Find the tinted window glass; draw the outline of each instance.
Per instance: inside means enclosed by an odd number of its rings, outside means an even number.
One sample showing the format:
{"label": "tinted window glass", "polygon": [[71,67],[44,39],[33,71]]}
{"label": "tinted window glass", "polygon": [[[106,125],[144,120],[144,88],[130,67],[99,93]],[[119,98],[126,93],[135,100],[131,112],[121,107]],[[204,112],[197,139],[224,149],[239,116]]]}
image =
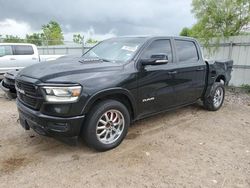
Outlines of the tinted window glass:
{"label": "tinted window glass", "polygon": [[189,41],[179,40],[175,40],[177,52],[178,58],[179,56],[179,60],[180,62],[187,61],[197,61],[199,59],[198,56],[197,49],[194,43],[195,42]]}
{"label": "tinted window glass", "polygon": [[10,46],[3,45],[1,46],[0,47],[0,58],[2,56],[9,55],[13,55],[12,51],[12,47]]}
{"label": "tinted window glass", "polygon": [[15,53],[13,54],[18,55],[30,55],[34,54],[34,52],[32,46],[26,45],[16,45],[15,47],[14,45]]}
{"label": "tinted window glass", "polygon": [[153,55],[162,54],[166,54],[168,57],[169,62],[172,62],[172,51],[171,47],[170,40],[165,39],[163,40],[157,40],[152,42],[146,49],[143,53],[141,58],[144,59],[151,59],[149,58]]}

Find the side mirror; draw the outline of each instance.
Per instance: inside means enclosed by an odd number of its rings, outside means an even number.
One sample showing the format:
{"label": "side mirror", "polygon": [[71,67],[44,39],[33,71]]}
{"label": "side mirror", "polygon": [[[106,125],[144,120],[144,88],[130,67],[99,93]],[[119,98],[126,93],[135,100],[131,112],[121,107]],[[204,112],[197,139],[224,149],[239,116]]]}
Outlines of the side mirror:
{"label": "side mirror", "polygon": [[156,55],[152,55],[150,59],[141,59],[141,63],[143,66],[150,65],[158,65],[167,64],[168,62],[168,56],[165,54],[154,54]]}

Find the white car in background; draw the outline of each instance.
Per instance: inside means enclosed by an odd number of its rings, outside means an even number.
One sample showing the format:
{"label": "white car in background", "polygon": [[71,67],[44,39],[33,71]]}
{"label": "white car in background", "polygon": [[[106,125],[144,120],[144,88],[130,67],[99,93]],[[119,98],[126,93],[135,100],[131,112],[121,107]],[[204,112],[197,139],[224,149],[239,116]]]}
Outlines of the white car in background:
{"label": "white car in background", "polygon": [[37,63],[45,61],[49,61],[54,60],[60,57],[65,56],[63,55],[39,55],[36,45],[25,43],[0,43],[0,79],[2,79],[4,74],[7,72],[14,70],[19,70],[30,65],[32,65],[35,63]]}

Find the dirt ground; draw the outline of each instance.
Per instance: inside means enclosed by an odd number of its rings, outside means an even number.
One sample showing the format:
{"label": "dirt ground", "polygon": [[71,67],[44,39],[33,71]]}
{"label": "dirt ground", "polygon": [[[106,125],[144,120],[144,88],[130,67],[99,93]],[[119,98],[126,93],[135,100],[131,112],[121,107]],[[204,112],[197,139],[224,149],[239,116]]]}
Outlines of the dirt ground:
{"label": "dirt ground", "polygon": [[120,146],[108,152],[99,153],[85,146],[83,142],[75,146],[71,146],[51,138],[41,136],[32,131],[25,131],[17,122],[18,116],[14,100],[6,100],[2,92],[0,92],[0,177],[0,187],[100,187],[198,187],[250,187],[250,96],[240,91],[229,89],[223,108],[216,112],[209,112],[205,110],[198,104],[162,114],[136,122],[132,125],[126,138]]}

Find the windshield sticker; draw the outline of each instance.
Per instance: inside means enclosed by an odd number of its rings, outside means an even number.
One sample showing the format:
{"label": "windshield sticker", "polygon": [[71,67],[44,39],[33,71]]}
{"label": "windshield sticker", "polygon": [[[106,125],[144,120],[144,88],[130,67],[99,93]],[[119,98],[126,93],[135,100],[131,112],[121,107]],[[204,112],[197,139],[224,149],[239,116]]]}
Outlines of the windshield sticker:
{"label": "windshield sticker", "polygon": [[138,46],[124,46],[120,49],[124,50],[134,52],[137,50]]}

